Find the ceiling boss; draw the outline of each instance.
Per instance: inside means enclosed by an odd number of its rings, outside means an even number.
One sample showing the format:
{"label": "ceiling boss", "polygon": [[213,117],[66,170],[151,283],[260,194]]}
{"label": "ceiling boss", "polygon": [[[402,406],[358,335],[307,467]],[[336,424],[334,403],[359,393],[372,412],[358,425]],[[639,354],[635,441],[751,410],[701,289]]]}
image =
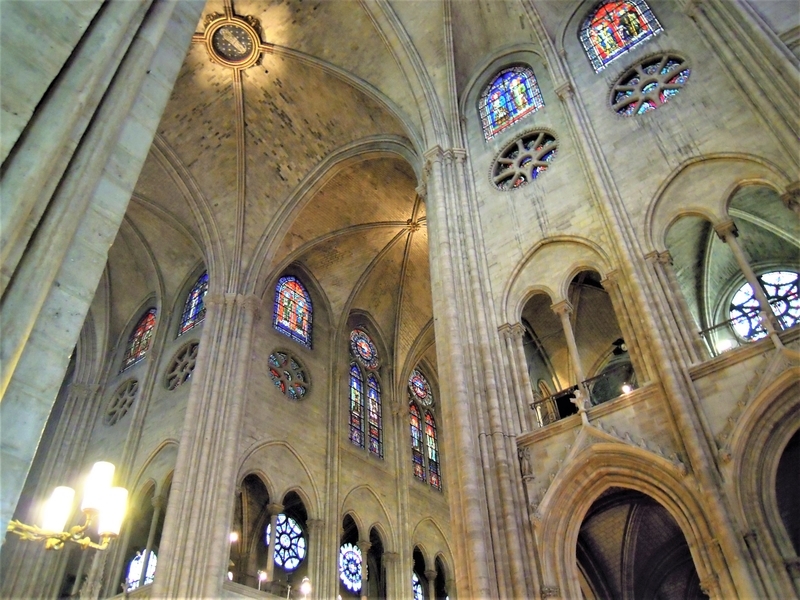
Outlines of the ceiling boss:
{"label": "ceiling boss", "polygon": [[212,14],[207,17],[205,31],[201,34],[195,34],[195,40],[204,43],[211,59],[216,63],[239,70],[248,68],[256,64],[260,59],[262,48],[259,22],[255,17],[249,16],[243,17],[226,12],[226,14]]}

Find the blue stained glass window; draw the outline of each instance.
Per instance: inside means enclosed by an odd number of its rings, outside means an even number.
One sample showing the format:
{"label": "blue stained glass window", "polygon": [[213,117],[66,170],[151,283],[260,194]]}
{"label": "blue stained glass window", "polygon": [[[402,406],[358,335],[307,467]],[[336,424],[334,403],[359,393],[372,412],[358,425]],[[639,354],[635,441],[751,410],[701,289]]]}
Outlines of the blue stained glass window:
{"label": "blue stained glass window", "polygon": [[362,572],[361,568],[362,562],[362,557],[361,550],[353,544],[348,543],[341,546],[339,554],[339,574],[342,584],[350,591],[356,593],[360,592],[362,585]]}
{"label": "blue stained glass window", "polygon": [[[138,551],[136,555],[130,562],[126,579],[126,591],[131,591],[139,587],[143,568],[144,568],[144,554]],[[143,586],[153,583],[157,564],[157,558],[155,552],[151,551],[147,566],[146,576],[142,582]]]}
{"label": "blue stained glass window", "polygon": [[363,421],[364,408],[363,393],[363,380],[361,372],[358,366],[353,363],[350,368],[350,389],[349,393],[350,409],[350,441],[357,446],[363,448],[364,444]]}
{"label": "blue stained glass window", "polygon": [[425,406],[430,406],[433,401],[433,397],[431,393],[430,385],[424,375],[415,368],[412,372],[408,382],[411,393]]}
{"label": "blue stained glass window", "polygon": [[205,319],[206,309],[204,300],[208,290],[209,275],[206,270],[198,279],[187,296],[184,306],[178,333],[179,336],[201,323]]}
{"label": "blue stained glass window", "polygon": [[644,0],[613,0],[600,3],[589,15],[582,25],[579,36],[585,51],[595,71],[600,72],[609,63],[634,47],[662,31],[662,28],[652,11]]}
{"label": "blue stained glass window", "polygon": [[690,77],[691,71],[684,59],[674,55],[665,54],[634,65],[620,79],[614,86],[612,93],[612,109],[624,116],[640,115],[655,110],[679,93]]}
{"label": "blue stained glass window", "polygon": [[424,461],[422,450],[423,446],[421,422],[419,409],[412,401],[409,405],[410,417],[411,442],[412,456],[412,463],[414,476],[422,481],[426,480]]}
{"label": "blue stained glass window", "polygon": [[441,484],[439,466],[438,445],[435,421],[431,413],[426,411],[425,416],[425,440],[427,449],[429,484],[437,489],[441,489]]}
{"label": "blue stained glass window", "polygon": [[503,70],[496,76],[482,94],[479,105],[479,113],[482,123],[485,139],[489,140],[503,130],[544,106],[542,95],[533,72],[530,68],[522,66],[515,66]]}
{"label": "blue stained glass window", "polygon": [[[303,536],[301,527],[295,520],[282,513],[278,515],[276,523],[276,537],[274,557],[275,563],[287,571],[292,571],[296,569],[305,557],[306,553],[306,542]],[[265,532],[266,544],[269,545],[271,529],[271,525],[268,524]]]}
{"label": "blue stained glass window", "polygon": [[369,443],[369,451],[381,457],[383,457],[381,404],[380,387],[376,377],[370,373],[367,381],[368,411]]}
{"label": "blue stained glass window", "polygon": [[144,359],[150,346],[154,329],[156,322],[157,309],[153,307],[147,310],[140,319],[130,336],[128,342],[122,363],[121,372]]}
{"label": "blue stained glass window", "polygon": [[[784,329],[795,326],[800,320],[800,274],[790,271],[774,271],[758,276],[773,312],[777,317]],[[735,332],[742,338],[749,341],[755,341],[768,335],[761,321],[760,312],[760,306],[752,287],[749,283],[745,283],[737,291],[732,298],[729,311],[732,326]]]}
{"label": "blue stained glass window", "polygon": [[310,297],[304,286],[296,277],[286,276],[280,279],[276,287],[273,322],[275,329],[311,349],[312,318],[313,311]]}
{"label": "blue stained glass window", "polygon": [[416,572],[412,572],[412,582],[413,600],[424,600],[424,594],[422,585],[419,577]]}

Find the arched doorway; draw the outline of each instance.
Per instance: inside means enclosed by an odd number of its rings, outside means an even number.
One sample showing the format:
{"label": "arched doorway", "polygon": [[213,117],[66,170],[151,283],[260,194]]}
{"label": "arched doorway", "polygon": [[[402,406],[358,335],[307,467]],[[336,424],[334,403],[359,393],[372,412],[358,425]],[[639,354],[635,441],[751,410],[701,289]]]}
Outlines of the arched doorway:
{"label": "arched doorway", "polygon": [[588,599],[610,598],[628,600],[666,599],[699,600],[705,597],[700,588],[700,581],[684,534],[675,520],[665,508],[649,496],[635,490],[613,487],[604,492],[591,506],[581,526],[576,551],[576,558],[584,597]]}

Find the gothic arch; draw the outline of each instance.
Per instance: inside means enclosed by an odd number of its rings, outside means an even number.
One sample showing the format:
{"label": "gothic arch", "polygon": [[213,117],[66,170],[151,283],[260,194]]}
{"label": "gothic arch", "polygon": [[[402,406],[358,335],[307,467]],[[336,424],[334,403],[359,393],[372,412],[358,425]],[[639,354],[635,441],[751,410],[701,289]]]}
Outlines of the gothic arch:
{"label": "gothic arch", "polygon": [[411,533],[410,539],[413,547],[419,548],[425,560],[427,569],[431,570],[435,568],[435,561],[437,556],[443,556],[442,561],[448,568],[451,563],[452,550],[445,534],[437,522],[431,517],[425,517],[417,523]]}
{"label": "gothic arch", "polygon": [[[318,192],[340,172],[350,166],[377,158],[391,157],[403,160],[409,164],[417,177],[417,181],[422,181],[422,161],[407,139],[392,135],[368,137],[343,146],[333,152],[313,169],[305,177],[286,198],[269,227],[257,242],[252,262],[244,279],[244,287],[259,295],[264,294],[274,272],[279,272],[309,250],[308,244],[302,245],[285,257],[277,257],[280,262],[273,262],[285,232],[307,204],[315,198]],[[322,240],[317,239],[310,243],[317,243]]]}
{"label": "gothic arch", "polygon": [[501,322],[516,323],[520,321],[525,302],[537,291],[544,291],[554,302],[568,297],[569,284],[576,273],[582,270],[594,270],[602,276],[612,270],[611,261],[602,248],[593,241],[572,236],[557,236],[537,243],[516,266],[505,287],[499,307],[505,313],[500,315]]}
{"label": "gothic arch", "polygon": [[768,186],[780,192],[784,191],[791,181],[779,168],[768,161],[754,156],[734,154],[714,154],[687,160],[676,168],[663,182],[647,208],[644,219],[644,247],[649,250],[663,251],[666,247],[666,234],[670,227],[681,215],[694,214],[716,223],[726,219],[729,200],[742,185],[760,184]]}
{"label": "gothic arch", "polygon": [[[295,491],[303,500],[309,515],[323,515],[323,508],[320,504],[320,493],[310,469],[299,453],[288,443],[280,441],[259,441],[242,453],[237,477],[237,481],[242,481],[247,474],[254,473],[258,474],[266,486],[271,498],[282,498],[289,491]],[[266,471],[274,474],[268,480],[264,479]],[[301,494],[299,490],[310,490]],[[271,488],[267,481],[273,482]],[[292,465],[287,466],[287,459]],[[281,464],[281,469],[275,466]]]}
{"label": "gothic arch", "polygon": [[797,382],[800,377],[800,366],[785,370],[753,399],[739,417],[731,434],[729,446],[722,451],[722,459],[729,461],[726,469],[731,475],[725,479],[732,482],[736,511],[746,533],[755,535],[748,541],[773,567],[767,580],[778,578],[771,583],[779,588],[773,591],[778,596],[791,596],[795,591],[786,573],[785,561],[797,555],[779,513],[775,491],[778,465],[787,443],[800,427],[800,398],[797,394]]}
{"label": "gothic arch", "polygon": [[710,585],[715,573],[719,578],[718,587],[711,596],[731,597],[737,595],[721,556],[714,547],[713,534],[701,504],[679,467],[649,451],[616,443],[598,442],[579,452],[564,471],[559,474],[538,508],[536,515],[538,545],[542,550],[542,570],[554,579],[544,582],[545,586],[556,585],[564,598],[582,597],[575,558],[579,530],[590,507],[603,492],[612,487],[630,488],[646,494],[661,504],[678,524],[688,543],[697,572],[703,585]]}
{"label": "gothic arch", "polygon": [[[341,513],[343,519],[346,514],[351,515],[358,526],[359,532],[363,539],[367,539],[371,528],[382,524],[381,530],[382,538],[385,548],[398,548],[397,533],[392,525],[386,505],[371,485],[363,484],[352,488],[343,496]],[[361,514],[361,519],[356,519],[355,514]],[[367,522],[372,523],[369,527],[364,526]]]}
{"label": "gothic arch", "polygon": [[161,494],[165,489],[167,484],[171,482],[171,474],[174,469],[177,459],[179,442],[175,439],[166,439],[159,444],[144,461],[139,468],[135,477],[129,480],[134,482],[131,488],[136,489],[141,485],[145,478],[150,478],[155,484],[155,495]]}

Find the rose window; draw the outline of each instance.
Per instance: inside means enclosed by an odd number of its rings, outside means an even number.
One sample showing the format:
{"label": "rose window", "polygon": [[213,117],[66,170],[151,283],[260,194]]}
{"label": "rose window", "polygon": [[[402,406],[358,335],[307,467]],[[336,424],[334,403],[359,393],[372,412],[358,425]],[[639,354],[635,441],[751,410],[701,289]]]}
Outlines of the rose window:
{"label": "rose window", "polygon": [[522,136],[503,150],[495,162],[491,174],[492,181],[497,188],[503,190],[509,190],[517,188],[531,182],[544,172],[557,154],[558,144],[554,136],[544,131],[536,131]]}
{"label": "rose window", "polygon": [[339,566],[340,580],[347,589],[355,593],[360,593],[362,582],[361,570],[362,558],[361,550],[353,544],[348,543],[341,546],[339,556]]}
{"label": "rose window", "polygon": [[[303,536],[301,527],[293,518],[289,517],[282,513],[278,515],[276,523],[276,535],[274,559],[276,564],[288,571],[295,570],[306,556],[306,541]],[[267,525],[266,532],[266,543],[269,544],[271,529],[271,525]]]}
{"label": "rose window", "polygon": [[171,363],[166,375],[166,386],[168,390],[174,390],[190,378],[195,368],[200,343],[195,341],[183,346],[176,354]]}
{"label": "rose window", "polygon": [[303,368],[296,358],[285,352],[275,351],[269,355],[269,373],[274,385],[280,389],[282,393],[293,400],[298,400],[305,396],[308,390],[309,382],[308,378]]}
{"label": "rose window", "polygon": [[138,380],[130,379],[123,383],[116,391],[112,397],[107,408],[104,420],[105,424],[111,426],[115,425],[128,411],[135,399],[138,388]]}
{"label": "rose window", "polygon": [[628,71],[612,89],[612,108],[619,114],[625,116],[639,115],[654,110],[667,102],[683,88],[689,77],[691,72],[687,62],[682,58],[672,55],[663,55],[638,64]]}

